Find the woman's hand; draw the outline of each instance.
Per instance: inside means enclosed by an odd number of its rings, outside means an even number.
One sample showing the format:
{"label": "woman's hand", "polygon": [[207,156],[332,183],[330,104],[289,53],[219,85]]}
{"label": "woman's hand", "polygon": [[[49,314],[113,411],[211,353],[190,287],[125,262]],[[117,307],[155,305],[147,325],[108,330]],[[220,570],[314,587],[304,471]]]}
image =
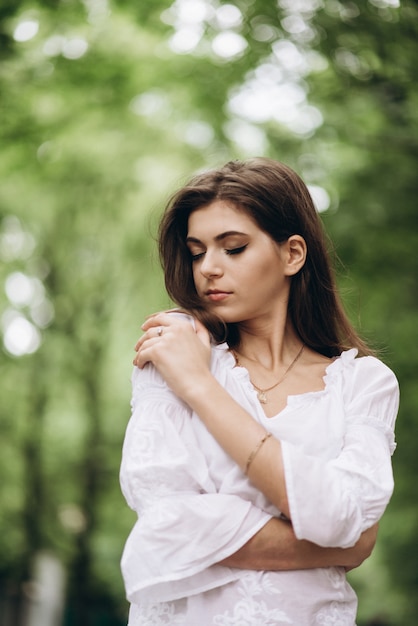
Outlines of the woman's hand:
{"label": "woman's hand", "polygon": [[304,540],[298,540],[295,536],[291,524],[281,519],[273,518],[241,548],[231,556],[220,562],[221,565],[237,568],[266,571],[271,570],[280,571],[332,567],[343,567],[348,571],[361,565],[370,555],[376,542],[378,526],[377,524],[363,533],[356,545],[349,549],[335,548],[324,548]]}
{"label": "woman's hand", "polygon": [[210,376],[210,337],[208,331],[198,320],[188,321],[174,312],[162,312],[149,316],[142,326],[144,333],[135,346],[137,353],[133,361],[137,367],[142,368],[149,362],[153,364],[176,395],[187,401],[187,390],[201,378]]}

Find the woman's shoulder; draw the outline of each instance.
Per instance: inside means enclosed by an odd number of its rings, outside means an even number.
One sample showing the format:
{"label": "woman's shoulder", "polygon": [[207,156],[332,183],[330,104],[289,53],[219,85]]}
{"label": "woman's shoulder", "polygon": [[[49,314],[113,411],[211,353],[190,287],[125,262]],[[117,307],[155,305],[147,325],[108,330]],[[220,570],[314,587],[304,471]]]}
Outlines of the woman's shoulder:
{"label": "woman's shoulder", "polygon": [[358,349],[351,349],[343,352],[340,356],[341,364],[343,371],[350,374],[357,385],[362,386],[377,385],[381,386],[383,384],[393,387],[398,387],[398,382],[395,374],[392,369],[379,358],[372,355],[358,356]]}
{"label": "woman's shoulder", "polygon": [[336,371],[355,378],[360,382],[365,382],[372,377],[383,378],[397,382],[396,376],[392,369],[376,356],[370,355],[359,356],[357,348],[352,348],[342,352],[339,356],[335,358],[327,369]]}

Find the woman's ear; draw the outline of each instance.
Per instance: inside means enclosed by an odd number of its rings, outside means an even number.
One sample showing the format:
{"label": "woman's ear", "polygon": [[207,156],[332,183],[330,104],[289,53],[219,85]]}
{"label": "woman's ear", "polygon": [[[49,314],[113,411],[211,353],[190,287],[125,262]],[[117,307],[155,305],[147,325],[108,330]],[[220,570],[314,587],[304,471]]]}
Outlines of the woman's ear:
{"label": "woman's ear", "polygon": [[303,237],[299,235],[291,235],[284,245],[286,250],[286,262],[285,275],[292,276],[298,273],[305,263],[307,254],[307,246]]}

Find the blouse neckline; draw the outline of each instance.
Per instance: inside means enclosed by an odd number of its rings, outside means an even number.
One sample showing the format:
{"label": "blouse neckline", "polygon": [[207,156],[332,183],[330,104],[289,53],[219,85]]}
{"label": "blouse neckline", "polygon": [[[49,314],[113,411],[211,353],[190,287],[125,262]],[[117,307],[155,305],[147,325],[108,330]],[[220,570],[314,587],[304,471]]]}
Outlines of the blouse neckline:
{"label": "blouse neckline", "polygon": [[237,365],[236,360],[228,345],[224,343],[215,347],[223,352],[228,366],[233,376],[241,380],[245,385],[253,397],[260,417],[269,422],[279,418],[290,408],[304,403],[314,398],[321,397],[329,393],[330,389],[339,377],[343,370],[352,366],[358,353],[357,348],[352,348],[344,351],[330,362],[325,369],[323,378],[324,384],[323,389],[296,394],[288,395],[286,404],[281,411],[271,417],[267,417],[259,401],[258,402],[256,391],[251,383],[248,370],[243,365]]}

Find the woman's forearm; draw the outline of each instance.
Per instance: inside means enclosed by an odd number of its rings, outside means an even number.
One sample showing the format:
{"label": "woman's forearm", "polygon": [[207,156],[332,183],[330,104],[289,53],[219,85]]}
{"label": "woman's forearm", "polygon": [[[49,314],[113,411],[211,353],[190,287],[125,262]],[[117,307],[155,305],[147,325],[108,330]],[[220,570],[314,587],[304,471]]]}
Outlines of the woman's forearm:
{"label": "woman's forearm", "polygon": [[298,540],[295,536],[291,524],[281,519],[273,518],[248,542],[238,551],[219,564],[242,569],[261,570],[292,570],[339,566],[349,570],[359,566],[371,553],[377,537],[377,524],[363,534],[358,543],[352,548],[345,549],[339,548],[323,548],[306,540]]}
{"label": "woman's forearm", "polygon": [[[291,518],[289,509],[280,441],[274,437],[265,440],[266,431],[264,427],[251,416],[220,384],[210,373],[202,377],[202,384],[189,385],[182,397],[195,412],[228,455],[244,470],[248,471],[248,460],[252,459],[249,474],[251,481],[267,498],[280,511],[287,517]],[[253,454],[255,450],[259,451],[253,459]],[[263,439],[265,441],[260,449],[259,446]]]}

